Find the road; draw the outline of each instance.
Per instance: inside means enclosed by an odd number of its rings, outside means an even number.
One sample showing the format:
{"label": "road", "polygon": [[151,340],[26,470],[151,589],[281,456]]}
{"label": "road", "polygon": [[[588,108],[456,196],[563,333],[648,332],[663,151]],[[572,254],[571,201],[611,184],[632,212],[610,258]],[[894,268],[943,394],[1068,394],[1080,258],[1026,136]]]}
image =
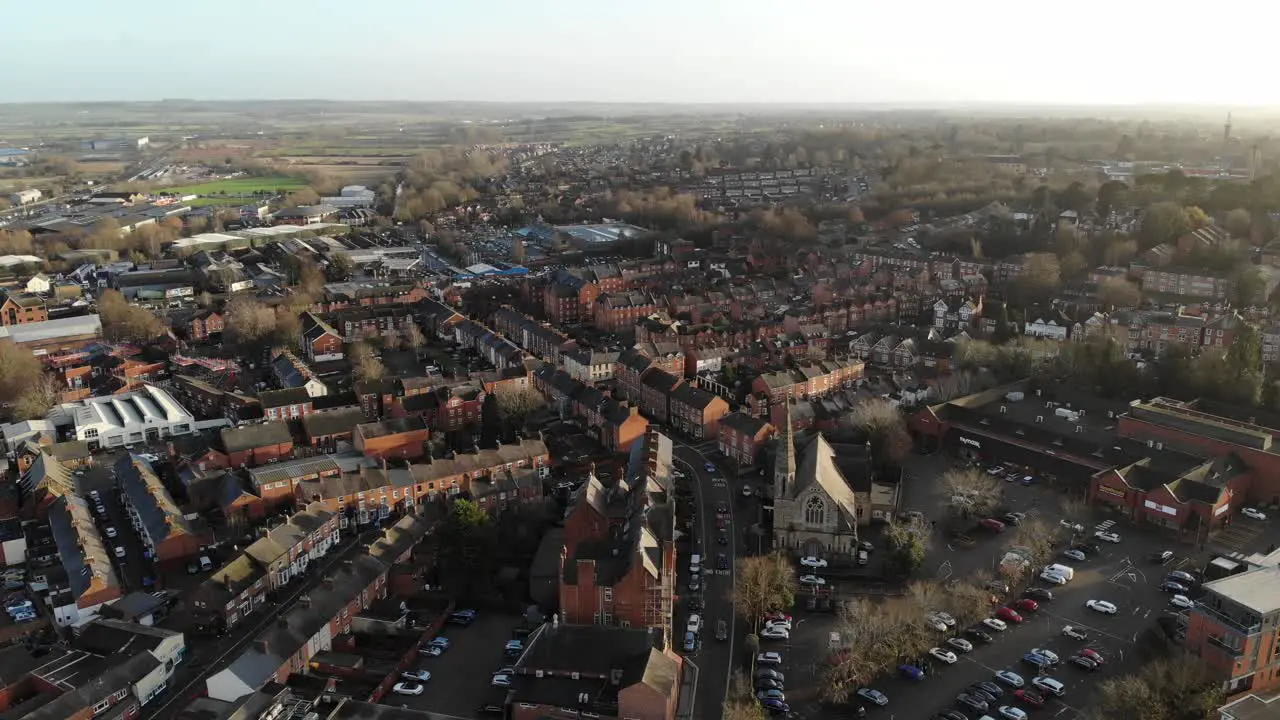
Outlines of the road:
{"label": "road", "polygon": [[[704,465],[714,459],[704,455],[698,449],[673,438],[673,459],[678,468],[687,474],[693,488],[697,514],[697,536],[691,545],[692,551],[703,555],[704,577],[704,628],[700,650],[694,660],[699,669],[698,689],[694,707],[694,717],[707,720],[719,720],[733,665],[735,648],[741,646],[737,623],[731,600],[737,556],[741,550],[742,533],[738,531],[734,516],[734,500],[723,470],[708,473]],[[723,504],[729,508],[729,524],[727,530],[730,543],[724,547],[715,543],[713,525],[717,506]],[[715,640],[716,622],[722,619],[729,623],[729,638],[728,642]],[[716,570],[716,556],[725,552],[729,561],[729,570]]]}

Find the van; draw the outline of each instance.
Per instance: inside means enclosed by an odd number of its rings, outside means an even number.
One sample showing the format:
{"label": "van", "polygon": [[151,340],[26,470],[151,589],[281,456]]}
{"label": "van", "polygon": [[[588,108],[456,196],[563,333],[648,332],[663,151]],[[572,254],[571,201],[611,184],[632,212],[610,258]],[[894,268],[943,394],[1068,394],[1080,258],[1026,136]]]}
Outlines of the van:
{"label": "van", "polygon": [[1069,581],[1074,578],[1074,571],[1071,567],[1059,564],[1053,564],[1045,567],[1044,570],[1051,573],[1059,575]]}

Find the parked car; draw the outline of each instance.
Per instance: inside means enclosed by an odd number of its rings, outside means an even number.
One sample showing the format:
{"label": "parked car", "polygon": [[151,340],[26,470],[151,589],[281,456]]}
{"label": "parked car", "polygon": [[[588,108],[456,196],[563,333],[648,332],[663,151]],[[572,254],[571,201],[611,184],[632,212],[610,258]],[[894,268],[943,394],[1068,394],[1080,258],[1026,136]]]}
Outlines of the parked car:
{"label": "parked car", "polygon": [[1120,543],[1121,539],[1119,535],[1115,533],[1102,531],[1094,532],[1094,537],[1099,540],[1114,544]]}
{"label": "parked car", "polygon": [[956,626],[956,620],[948,613],[937,611],[932,611],[929,616],[945,624],[948,628],[952,628]]}
{"label": "parked car", "polygon": [[1097,669],[1098,664],[1090,658],[1080,655],[1072,657],[1071,662],[1075,665],[1087,671],[1093,671]]}
{"label": "parked car", "polygon": [[1189,573],[1182,571],[1173,571],[1168,574],[1165,579],[1171,581],[1190,587],[1192,587],[1198,584],[1198,579]]}
{"label": "parked car", "polygon": [[774,626],[770,626],[763,629],[759,632],[760,639],[775,640],[789,640],[789,631],[782,627]]}
{"label": "parked car", "polygon": [[1050,663],[1055,665],[1059,663],[1060,659],[1058,655],[1050,650],[1038,648],[1033,648],[1030,652],[1046,658]]}
{"label": "parked car", "polygon": [[755,676],[756,679],[771,679],[780,682],[785,682],[785,675],[781,672],[776,670],[765,668],[763,668],[756,671]]}
{"label": "parked car", "polygon": [[918,681],[923,679],[925,676],[925,671],[922,669],[916,666],[908,664],[901,664],[898,668],[900,674],[905,678]]}
{"label": "parked car", "polygon": [[1040,708],[1045,704],[1045,700],[1043,696],[1038,693],[1028,689],[1023,688],[1014,691],[1013,695],[1021,702],[1035,708]]}
{"label": "parked car", "polygon": [[993,636],[978,627],[966,629],[965,635],[985,644],[989,644],[995,641],[994,640]]}
{"label": "parked car", "polygon": [[1000,706],[997,711],[1000,716],[1006,720],[1027,720],[1028,716],[1026,712],[1019,708],[1012,706]]}
{"label": "parked car", "polygon": [[1079,651],[1079,655],[1090,659],[1099,665],[1104,665],[1106,661],[1104,657],[1098,652],[1091,648],[1085,648]]}
{"label": "parked car", "polygon": [[782,664],[782,656],[777,652],[763,652],[758,654],[757,659],[757,664],[769,666]]}
{"label": "parked car", "polygon": [[964,653],[972,652],[973,648],[973,644],[962,638],[955,637],[947,640],[946,644],[954,649]]}
{"label": "parked car", "polygon": [[1167,593],[1187,595],[1191,590],[1186,586],[1177,582],[1169,580],[1165,580],[1160,584],[1159,589]]}
{"label": "parked car", "polygon": [[1117,606],[1107,601],[1097,600],[1089,600],[1085,603],[1085,607],[1104,614],[1115,615],[1118,610]]}
{"label": "parked car", "polygon": [[1012,688],[1020,688],[1024,686],[1025,682],[1021,676],[1009,670],[1000,670],[995,673],[995,678],[1000,682]]}
{"label": "parked car", "polygon": [[1065,686],[1059,681],[1051,677],[1037,677],[1032,680],[1033,686],[1044,692],[1052,694],[1057,697],[1062,697],[1065,693]]}
{"label": "parked car", "polygon": [[1083,641],[1088,640],[1088,634],[1081,630],[1080,630],[1073,626],[1067,624],[1062,630],[1062,635],[1078,640]]}
{"label": "parked car", "polygon": [[986,701],[976,696],[966,693],[961,693],[956,698],[957,705],[964,707],[980,713],[984,712],[988,709],[988,705]]}
{"label": "parked car", "polygon": [[1066,578],[1056,573],[1047,570],[1040,573],[1039,577],[1042,581],[1056,585],[1064,585],[1068,582]]}
{"label": "parked car", "polygon": [[994,518],[984,518],[979,523],[980,526],[993,532],[999,533],[1004,531],[1005,527],[1004,523]]}
{"label": "parked car", "polygon": [[1051,602],[1054,598],[1053,593],[1049,590],[1044,588],[1034,587],[1024,591],[1024,596],[1042,602]]}
{"label": "parked car", "polygon": [[1053,666],[1049,659],[1041,655],[1034,653],[1027,653],[1020,659],[1024,664],[1029,665],[1037,669],[1047,668]]}
{"label": "parked car", "polygon": [[1023,622],[1023,617],[1010,607],[1004,606],[999,608],[998,608],[995,614],[998,619],[1006,622],[1019,623]]}
{"label": "parked car", "polygon": [[425,670],[415,670],[402,673],[402,678],[406,680],[415,681],[422,683],[428,682],[431,678],[431,674]]}
{"label": "parked car", "polygon": [[1084,562],[1087,558],[1084,552],[1078,549],[1066,549],[1061,554],[1062,556],[1076,561]]}
{"label": "parked car", "polygon": [[1170,605],[1179,609],[1190,609],[1196,604],[1186,596],[1181,594],[1174,594],[1170,599]]}
{"label": "parked car", "polygon": [[1014,603],[1014,607],[1018,610],[1028,612],[1034,612],[1039,610],[1039,605],[1035,600],[1028,598],[1021,598]]}
{"label": "parked car", "polygon": [[1007,624],[1002,620],[995,618],[988,618],[981,620],[982,624],[989,628],[998,632],[1002,632],[1007,630]]}
{"label": "parked car", "polygon": [[824,568],[828,567],[828,563],[825,559],[814,556],[805,556],[800,559],[800,565],[807,568]]}
{"label": "parked car", "polygon": [[415,682],[399,682],[392,687],[395,694],[415,696],[422,695],[424,691],[424,686]]}
{"label": "parked car", "polygon": [[491,679],[491,685],[494,687],[505,688],[510,687],[513,681],[513,676],[508,674],[494,674]]}
{"label": "parked car", "polygon": [[1153,562],[1163,564],[1169,562],[1174,556],[1174,552],[1166,550],[1164,551],[1160,551],[1150,554],[1149,559]]}
{"label": "parked car", "polygon": [[819,586],[823,586],[827,583],[824,578],[814,575],[803,575],[798,578],[799,585],[811,586],[815,587]]}
{"label": "parked car", "polygon": [[942,662],[948,664],[953,664],[957,662],[958,658],[953,652],[937,647],[933,647],[928,652],[929,655]]}
{"label": "parked car", "polygon": [[1241,514],[1255,520],[1264,521],[1268,518],[1265,513],[1255,508],[1250,507],[1246,507],[1241,510]]}
{"label": "parked car", "polygon": [[727,622],[722,619],[717,621],[717,624],[715,636],[718,641],[724,641],[728,639],[728,629]]}
{"label": "parked car", "polygon": [[877,690],[870,688],[862,688],[857,691],[857,696],[877,706],[884,706],[888,704],[889,700],[885,694]]}
{"label": "parked car", "polygon": [[755,688],[757,691],[773,689],[781,690],[785,690],[784,684],[780,681],[769,679],[761,678],[756,680],[755,684]]}
{"label": "parked car", "polygon": [[974,683],[969,686],[969,692],[975,692],[980,691],[993,698],[999,698],[1003,696],[1005,690],[999,685],[990,681],[980,681]]}

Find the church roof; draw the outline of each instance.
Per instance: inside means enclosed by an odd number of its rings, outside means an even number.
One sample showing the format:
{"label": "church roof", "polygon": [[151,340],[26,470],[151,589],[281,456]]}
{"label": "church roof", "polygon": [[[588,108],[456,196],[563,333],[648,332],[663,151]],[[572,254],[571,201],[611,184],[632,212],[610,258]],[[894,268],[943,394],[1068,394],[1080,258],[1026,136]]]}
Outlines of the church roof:
{"label": "church roof", "polygon": [[842,517],[851,524],[856,522],[856,502],[855,493],[835,463],[835,452],[823,436],[820,434],[804,449],[795,478],[794,488],[790,494],[792,498],[796,498],[815,485],[843,511]]}

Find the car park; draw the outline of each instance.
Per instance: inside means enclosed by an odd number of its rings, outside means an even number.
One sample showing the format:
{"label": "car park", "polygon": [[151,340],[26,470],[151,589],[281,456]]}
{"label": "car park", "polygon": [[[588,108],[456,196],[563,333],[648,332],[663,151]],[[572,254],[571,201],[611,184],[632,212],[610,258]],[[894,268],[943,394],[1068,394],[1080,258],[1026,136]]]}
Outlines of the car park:
{"label": "car park", "polygon": [[928,652],[929,655],[938,660],[947,664],[953,664],[957,662],[958,658],[953,652],[937,647],[933,647]]}
{"label": "car park", "polygon": [[960,652],[967,653],[973,651],[973,644],[962,638],[955,637],[947,640],[946,644],[952,648]]}
{"label": "car park", "polygon": [[1112,615],[1116,614],[1118,610],[1117,606],[1107,601],[1097,600],[1088,600],[1085,604],[1086,607],[1100,613]]}
{"label": "car park", "polygon": [[1121,538],[1118,534],[1104,531],[1098,531],[1094,533],[1094,538],[1103,541],[1114,544],[1117,544],[1121,542]]}
{"label": "car park", "polygon": [[877,706],[884,706],[888,704],[889,698],[883,693],[877,690],[870,688],[862,688],[857,691],[857,696]]}
{"label": "car park", "polygon": [[995,678],[1000,682],[1012,688],[1020,688],[1024,686],[1025,682],[1021,676],[1009,670],[1000,670],[995,673]]}
{"label": "car park", "polygon": [[813,569],[820,568],[825,568],[829,565],[825,559],[814,556],[805,556],[800,559],[800,565],[804,567]]}
{"label": "car park", "polygon": [[395,694],[415,696],[422,695],[424,691],[424,686],[415,682],[399,682],[392,687]]}

